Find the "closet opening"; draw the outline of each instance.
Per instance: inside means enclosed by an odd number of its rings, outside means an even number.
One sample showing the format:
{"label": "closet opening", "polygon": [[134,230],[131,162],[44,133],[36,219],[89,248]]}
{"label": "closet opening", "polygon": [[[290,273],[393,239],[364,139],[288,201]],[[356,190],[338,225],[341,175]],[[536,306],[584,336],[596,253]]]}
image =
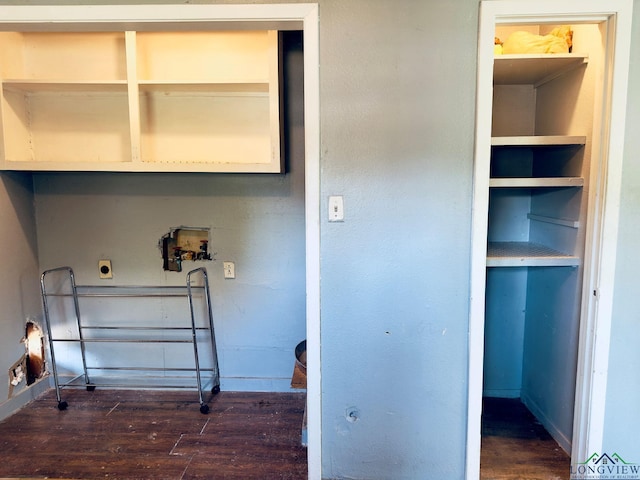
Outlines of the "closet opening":
{"label": "closet opening", "polygon": [[[624,124],[624,117],[613,109],[626,94],[626,72],[618,67],[626,61],[619,54],[628,48],[629,25],[620,21],[628,2],[617,2],[608,13],[583,11],[573,2],[560,2],[552,8],[525,1],[515,5],[500,1],[481,2],[476,133],[470,335],[469,392],[469,419],[467,449],[467,478],[567,478],[574,464],[587,461],[592,449],[601,447],[601,435],[591,429],[594,421],[601,421],[593,369],[603,359],[594,355],[595,330],[608,329],[611,311],[603,310],[598,297],[604,285],[604,266],[615,254],[615,244],[604,244],[607,198],[620,188],[613,175],[621,161],[621,153],[614,145],[614,124]],[[607,231],[615,236],[616,226]]]}
{"label": "closet opening", "polygon": [[[481,476],[495,475],[508,466],[501,464],[504,451],[511,448],[510,463],[517,459],[529,469],[545,467],[559,476],[569,471],[572,437],[586,229],[589,219],[590,168],[600,160],[592,151],[593,132],[600,130],[594,115],[596,88],[603,83],[602,68],[604,37],[601,24],[539,24],[496,24],[495,34],[487,244],[485,304],[483,399]],[[529,470],[517,473],[532,475]]]}

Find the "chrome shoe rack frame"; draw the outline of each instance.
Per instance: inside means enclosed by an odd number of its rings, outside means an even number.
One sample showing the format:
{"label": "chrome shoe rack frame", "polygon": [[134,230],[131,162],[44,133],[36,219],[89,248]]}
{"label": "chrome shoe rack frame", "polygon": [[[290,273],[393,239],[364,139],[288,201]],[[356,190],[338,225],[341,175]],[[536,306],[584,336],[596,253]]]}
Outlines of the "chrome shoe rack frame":
{"label": "chrome shoe rack frame", "polygon": [[[195,372],[195,385],[173,384],[157,384],[145,382],[137,387],[141,389],[156,388],[172,389],[177,388],[197,388],[201,414],[209,413],[209,405],[204,401],[202,371],[211,372],[211,393],[216,394],[220,391],[220,381],[210,293],[207,271],[204,267],[191,270],[186,276],[186,286],[84,286],[76,285],[74,272],[72,268],[64,266],[44,271],[41,276],[41,290],[45,320],[51,360],[51,365],[59,410],[65,410],[68,406],[67,402],[62,400],[61,393],[62,388],[75,388],[84,387],[90,392],[97,387],[120,388],[132,388],[131,383],[108,383],[101,381],[94,382],[88,371],[95,370],[107,371],[174,372]],[[180,297],[187,298],[191,320],[190,325],[171,326],[151,325],[90,325],[85,323],[81,314],[80,299],[89,297],[120,298],[159,298]],[[94,343],[151,343],[164,344],[191,343],[193,347],[194,368],[98,366],[89,366],[87,359],[87,346]],[[82,362],[82,373],[77,375],[67,382],[61,383],[57,366],[55,344],[62,342],[79,344],[80,354]],[[71,298],[77,331],[69,338],[55,337],[52,321],[53,312],[51,306],[52,298]],[[212,368],[201,368],[198,341],[204,333],[211,342]],[[197,326],[194,300],[194,291],[203,291],[207,319],[204,326]],[[54,278],[69,286],[63,290],[50,288]],[[123,334],[115,334],[116,331],[125,332],[136,332],[138,336]],[[190,338],[185,338],[187,331],[190,331]],[[196,286],[196,277],[202,279]],[[139,336],[147,331],[148,336]],[[165,334],[169,336],[159,335],[159,331]],[[151,377],[141,377],[147,380]],[[66,274],[66,278],[59,277]]]}

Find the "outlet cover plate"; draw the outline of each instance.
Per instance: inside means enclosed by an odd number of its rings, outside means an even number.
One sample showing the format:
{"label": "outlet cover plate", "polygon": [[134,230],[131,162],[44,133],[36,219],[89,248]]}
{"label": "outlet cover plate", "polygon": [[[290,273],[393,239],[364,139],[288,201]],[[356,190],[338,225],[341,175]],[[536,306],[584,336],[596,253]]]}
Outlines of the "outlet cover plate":
{"label": "outlet cover plate", "polygon": [[99,278],[102,279],[113,279],[113,274],[112,270],[111,261],[106,259],[102,259],[104,260],[99,260],[98,264]]}
{"label": "outlet cover plate", "polygon": [[235,266],[234,262],[229,261],[225,261],[224,263],[223,261],[224,278],[227,279],[235,279]]}

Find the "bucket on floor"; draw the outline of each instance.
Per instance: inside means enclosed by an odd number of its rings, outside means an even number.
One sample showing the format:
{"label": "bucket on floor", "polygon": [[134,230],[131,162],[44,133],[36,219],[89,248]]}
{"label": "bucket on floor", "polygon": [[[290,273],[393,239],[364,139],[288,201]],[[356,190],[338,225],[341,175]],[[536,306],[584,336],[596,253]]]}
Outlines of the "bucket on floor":
{"label": "bucket on floor", "polygon": [[307,363],[306,356],[306,340],[303,340],[297,345],[295,349],[296,365],[298,365],[306,376],[306,367]]}
{"label": "bucket on floor", "polygon": [[306,340],[302,340],[295,348],[295,362],[293,374],[291,382],[291,388],[306,388]]}

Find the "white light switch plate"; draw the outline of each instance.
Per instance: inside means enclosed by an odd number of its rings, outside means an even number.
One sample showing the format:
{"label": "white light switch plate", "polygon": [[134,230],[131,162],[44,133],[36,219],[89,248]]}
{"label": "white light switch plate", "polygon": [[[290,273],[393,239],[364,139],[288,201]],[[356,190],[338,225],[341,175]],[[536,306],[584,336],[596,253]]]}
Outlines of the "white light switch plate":
{"label": "white light switch plate", "polygon": [[339,222],[344,221],[344,204],[342,196],[329,196],[328,214],[328,218],[330,222]]}

